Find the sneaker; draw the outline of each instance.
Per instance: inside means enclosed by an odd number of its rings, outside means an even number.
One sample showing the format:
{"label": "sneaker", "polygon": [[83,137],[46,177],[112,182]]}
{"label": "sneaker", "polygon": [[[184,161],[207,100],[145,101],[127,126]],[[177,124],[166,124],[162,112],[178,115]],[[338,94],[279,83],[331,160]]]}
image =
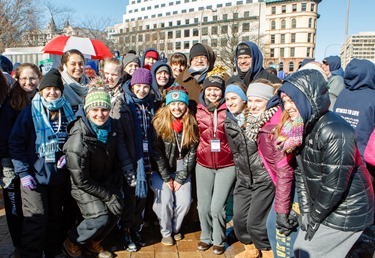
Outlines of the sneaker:
{"label": "sneaker", "polygon": [[183,239],[181,238],[183,238],[181,233],[175,233],[174,235],[174,239],[175,241],[179,241]]}
{"label": "sneaker", "polygon": [[135,244],[139,245],[139,246],[143,247],[147,244],[146,243],[143,237],[139,231],[135,232],[134,232],[131,237]]}
{"label": "sneaker", "polygon": [[163,237],[161,242],[163,242],[161,243],[167,246],[171,246],[174,245],[174,241],[172,237],[170,236],[166,237]]}
{"label": "sneaker", "polygon": [[81,250],[79,246],[73,243],[67,238],[63,243],[63,247],[62,249],[63,253],[69,257],[74,258],[81,258],[82,256]]}
{"label": "sneaker", "polygon": [[199,242],[198,245],[198,250],[200,251],[204,251],[208,250],[211,246],[211,244],[208,244],[203,242]]}
{"label": "sneaker", "polygon": [[90,241],[89,243],[83,246],[86,252],[97,255],[98,258],[111,258],[114,256],[108,251],[107,251],[101,246],[100,241]]}
{"label": "sneaker", "polygon": [[217,255],[219,255],[223,254],[225,250],[224,247],[225,246],[218,246],[214,245],[213,248],[213,253]]}
{"label": "sneaker", "polygon": [[135,252],[137,251],[137,247],[136,245],[131,238],[128,232],[124,232],[123,239],[124,248],[128,251],[131,252]]}

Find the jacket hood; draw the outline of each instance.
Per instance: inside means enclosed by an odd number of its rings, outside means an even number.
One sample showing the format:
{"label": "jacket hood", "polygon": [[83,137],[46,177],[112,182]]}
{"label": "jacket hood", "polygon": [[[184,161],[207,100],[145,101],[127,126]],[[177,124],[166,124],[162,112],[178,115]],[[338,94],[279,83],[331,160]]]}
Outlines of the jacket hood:
{"label": "jacket hood", "polygon": [[[242,42],[237,45],[237,46],[235,50],[235,55],[234,61],[236,66],[236,70],[239,71],[238,62],[238,57],[239,45],[243,44],[247,45],[250,49],[251,54],[252,58],[252,62],[251,66],[249,70],[245,76],[245,80],[243,81],[249,81],[250,83],[257,73],[264,69],[263,66],[263,56],[261,52],[256,44],[252,42]],[[248,77],[251,80],[247,80]]]}
{"label": "jacket hood", "polygon": [[161,95],[159,91],[157,82],[156,77],[156,72],[159,68],[163,66],[167,67],[168,72],[170,76],[169,79],[168,83],[164,86],[164,88],[168,88],[173,82],[173,79],[171,67],[166,63],[162,61],[156,61],[158,62],[154,63],[151,69],[152,81],[152,89],[158,99],[162,98],[161,97]]}
{"label": "jacket hood", "polygon": [[361,88],[367,88],[375,90],[375,65],[371,61],[364,59],[363,60],[357,59],[352,59],[346,67],[345,75],[344,80],[346,88],[350,90],[357,90]]}
{"label": "jacket hood", "polygon": [[338,56],[330,56],[323,59],[329,64],[329,68],[332,75],[339,75],[343,77],[344,77],[344,71],[341,66],[341,58]]}
{"label": "jacket hood", "polygon": [[[207,57],[209,65],[208,70],[206,71],[211,71],[213,68],[216,60],[216,56],[212,48],[206,45],[199,43],[197,43],[193,45],[192,48],[196,45],[198,44],[202,45],[205,49],[207,53]],[[189,59],[189,63],[191,63],[191,59]]]}
{"label": "jacket hood", "polygon": [[297,71],[288,77],[278,91],[278,95],[280,96],[280,92],[284,92],[293,100],[305,123],[305,133],[309,132],[313,127],[319,118],[328,111],[330,104],[329,93],[327,85],[327,82],[319,71],[311,69]]}

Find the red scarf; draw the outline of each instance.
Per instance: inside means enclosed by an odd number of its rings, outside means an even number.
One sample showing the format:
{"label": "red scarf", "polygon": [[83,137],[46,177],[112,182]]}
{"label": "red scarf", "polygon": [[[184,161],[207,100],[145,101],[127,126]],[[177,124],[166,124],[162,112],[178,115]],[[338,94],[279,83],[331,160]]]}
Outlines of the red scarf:
{"label": "red scarf", "polygon": [[183,129],[183,122],[182,124],[181,119],[175,119],[172,121],[172,125],[173,129],[176,133],[180,133]]}

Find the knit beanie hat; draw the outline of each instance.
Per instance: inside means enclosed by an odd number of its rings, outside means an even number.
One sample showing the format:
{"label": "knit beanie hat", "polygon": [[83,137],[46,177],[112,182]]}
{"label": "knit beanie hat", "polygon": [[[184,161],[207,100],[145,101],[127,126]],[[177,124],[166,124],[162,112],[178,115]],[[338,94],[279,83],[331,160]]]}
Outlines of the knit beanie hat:
{"label": "knit beanie hat", "polygon": [[57,69],[53,68],[51,68],[49,72],[48,70],[48,73],[44,75],[38,87],[39,91],[42,91],[44,88],[49,87],[55,87],[59,89],[60,89],[61,93],[63,93],[64,87],[63,80],[62,82],[61,74]]}
{"label": "knit beanie hat", "polygon": [[164,65],[160,66],[156,71],[155,74],[160,73],[158,72],[166,71],[169,75],[169,70],[167,66],[168,65]]}
{"label": "knit beanie hat", "polygon": [[110,94],[106,91],[104,87],[91,87],[85,99],[84,109],[87,114],[91,109],[96,108],[101,108],[105,109],[110,110],[111,108]]}
{"label": "knit beanie hat", "polygon": [[123,67],[125,68],[129,63],[134,62],[138,64],[140,67],[140,59],[134,54],[129,53],[127,54],[126,55],[123,60]]}
{"label": "knit beanie hat", "polygon": [[247,97],[245,93],[245,91],[240,85],[236,84],[229,84],[225,89],[225,95],[230,92],[237,94],[243,100],[247,102]]}
{"label": "knit beanie hat", "polygon": [[132,76],[131,82],[131,86],[133,86],[135,84],[144,84],[151,85],[152,83],[152,78],[151,73],[148,69],[144,68],[140,68],[135,70]]}
{"label": "knit beanie hat", "polygon": [[274,88],[271,86],[270,85],[258,82],[254,83],[251,83],[248,88],[247,91],[247,97],[259,97],[268,100],[273,96],[274,96]]}
{"label": "knit beanie hat", "polygon": [[191,61],[194,57],[199,56],[208,56],[208,54],[206,49],[203,44],[198,43],[194,45],[193,46],[190,50],[190,52],[189,57],[190,55],[190,59]]}
{"label": "knit beanie hat", "polygon": [[208,87],[216,87],[220,88],[223,92],[224,94],[225,88],[225,82],[224,77],[226,73],[225,74],[225,69],[221,66],[216,66],[218,67],[214,67],[213,70],[208,73],[207,76],[204,81],[202,87],[203,87],[203,91]]}
{"label": "knit beanie hat", "polygon": [[145,58],[148,57],[158,60],[159,56],[158,52],[154,50],[150,50],[145,54]]}
{"label": "knit beanie hat", "polygon": [[95,62],[91,60],[92,61],[89,61],[86,63],[85,68],[89,68],[93,69],[96,73],[98,73],[98,69],[96,64]]}
{"label": "knit beanie hat", "polygon": [[168,92],[166,96],[166,105],[170,104],[172,102],[176,102],[176,101],[185,103],[188,107],[189,103],[189,101],[188,94],[185,88],[177,83],[173,83],[168,89]]}
{"label": "knit beanie hat", "polygon": [[250,47],[248,45],[244,44],[239,44],[238,47],[237,56],[243,55],[247,55],[252,56],[251,53]]}

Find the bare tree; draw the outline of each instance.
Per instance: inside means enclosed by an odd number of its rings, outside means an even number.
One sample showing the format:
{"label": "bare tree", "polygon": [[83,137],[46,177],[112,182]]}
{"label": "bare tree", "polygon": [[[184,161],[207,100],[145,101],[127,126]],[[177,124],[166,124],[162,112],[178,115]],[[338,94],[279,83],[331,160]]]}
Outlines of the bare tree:
{"label": "bare tree", "polygon": [[83,34],[81,36],[100,40],[110,48],[114,50],[115,46],[114,42],[113,42],[108,38],[106,30],[109,27],[114,23],[113,19],[108,17],[94,17],[87,16],[79,22]]}
{"label": "bare tree", "polygon": [[75,12],[73,8],[65,4],[61,1],[41,0],[36,0],[39,2],[39,6],[43,8],[42,9],[50,15],[48,16],[44,15],[48,20],[41,21],[43,25],[44,24],[47,24],[50,17],[54,17],[53,18],[56,23],[57,28],[62,28],[64,24],[67,20],[73,21],[73,19],[72,18]]}
{"label": "bare tree", "polygon": [[37,12],[34,6],[34,0],[0,0],[0,52],[4,51],[6,47],[12,47],[18,44],[21,40],[23,31],[37,28],[38,21],[37,16]]}

